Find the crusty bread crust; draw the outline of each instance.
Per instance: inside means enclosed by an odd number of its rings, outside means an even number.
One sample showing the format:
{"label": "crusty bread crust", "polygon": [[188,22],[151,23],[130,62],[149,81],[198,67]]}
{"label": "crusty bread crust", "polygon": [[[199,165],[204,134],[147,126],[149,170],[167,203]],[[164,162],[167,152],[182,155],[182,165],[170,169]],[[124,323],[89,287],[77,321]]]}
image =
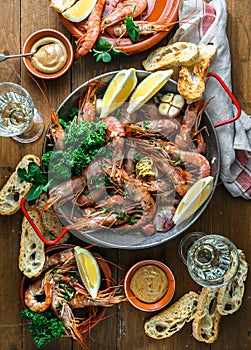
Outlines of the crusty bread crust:
{"label": "crusty bread crust", "polygon": [[193,334],[194,338],[200,341],[207,343],[212,343],[217,340],[220,327],[220,324],[222,316],[219,312],[217,308],[217,298],[218,288],[209,288],[203,287],[198,299],[197,310],[194,316],[194,319],[192,325]]}
{"label": "crusty bread crust", "polygon": [[237,275],[229,285],[218,288],[209,288],[203,287],[200,295],[194,292],[187,293],[171,306],[152,317],[145,322],[144,327],[145,333],[150,337],[157,339],[163,339],[171,336],[182,328],[186,322],[193,320],[192,325],[192,331],[193,337],[199,341],[210,344],[216,341],[219,333],[222,316],[230,314],[238,310],[242,302],[244,291],[244,283],[246,279],[248,270],[248,265],[245,259],[245,256],[241,250],[239,250],[240,258],[240,266]]}
{"label": "crusty bread crust", "polygon": [[195,62],[199,55],[199,51],[197,45],[192,43],[184,42],[179,42],[162,47],[160,47],[152,51],[146,59],[142,63],[143,67],[148,71],[153,72],[159,70],[163,70],[168,69],[173,67],[191,65]]}
{"label": "crusty bread crust", "polygon": [[248,265],[245,259],[244,253],[238,249],[240,257],[240,263],[239,268],[237,274],[231,282],[225,286],[220,288],[217,297],[217,307],[220,314],[225,315],[233,314],[235,312],[239,309],[242,303],[244,293],[245,285],[244,283],[247,277],[248,269]]}
{"label": "crusty bread crust", "polygon": [[[20,243],[19,264],[19,268],[23,273],[26,276],[30,278],[38,276],[42,271],[45,260],[44,244],[33,229],[27,219],[24,217],[22,224],[22,230]],[[40,219],[38,210],[33,208],[29,208],[27,212],[42,233],[44,228]]]}
{"label": "crusty bread crust", "polygon": [[50,7],[51,7],[56,11],[60,13],[61,13],[66,10],[70,8],[76,1],[77,0],[50,0]]}
{"label": "crusty bread crust", "polygon": [[192,320],[196,311],[196,307],[198,298],[198,294],[192,291],[183,296],[177,301],[169,307],[158,314],[152,317],[145,322],[144,327],[145,333],[150,337],[157,339],[162,339],[167,338],[171,336],[178,331],[188,322]]}
{"label": "crusty bread crust", "polygon": [[212,59],[216,54],[217,49],[215,45],[207,44],[198,45],[199,55],[194,64],[187,66],[183,65],[179,73],[178,84],[178,90],[181,95],[186,99],[188,104],[190,104],[199,100],[202,99],[202,95],[205,89],[205,82],[209,67]]}
{"label": "crusty bread crust", "polygon": [[173,68],[175,67],[179,69],[178,78],[178,91],[186,100],[188,104],[195,102],[202,99],[202,95],[205,89],[205,81],[211,61],[216,54],[217,50],[216,46],[211,44],[204,44],[198,45],[187,42],[177,42],[163,47],[158,48],[152,51],[142,63],[145,70],[152,72],[154,71]]}
{"label": "crusty bread crust", "polygon": [[22,197],[26,196],[30,189],[33,184],[20,180],[17,173],[18,168],[25,168],[27,171],[29,163],[34,162],[40,166],[40,159],[34,155],[29,154],[24,156],[17,166],[14,172],[9,178],[7,182],[1,190],[0,193],[0,215],[11,215],[16,213],[20,208],[20,204]]}

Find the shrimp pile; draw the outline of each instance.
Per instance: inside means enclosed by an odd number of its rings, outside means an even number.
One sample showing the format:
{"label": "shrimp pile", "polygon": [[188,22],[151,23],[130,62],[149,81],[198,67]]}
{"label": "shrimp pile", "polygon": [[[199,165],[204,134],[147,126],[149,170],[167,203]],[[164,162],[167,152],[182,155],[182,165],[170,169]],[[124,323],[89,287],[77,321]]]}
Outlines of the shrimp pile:
{"label": "shrimp pile", "polygon": [[97,298],[94,301],[83,285],[80,278],[77,267],[73,248],[69,248],[55,254],[48,256],[43,268],[42,274],[26,289],[24,299],[25,305],[31,310],[35,312],[43,312],[50,308],[53,312],[64,324],[67,335],[71,336],[81,345],[83,349],[87,350],[88,348],[84,342],[82,333],[90,329],[95,323],[95,318],[103,316],[102,309],[127,300],[125,296],[119,293],[120,286],[113,286],[109,267],[105,261],[98,255],[95,256],[102,272],[102,280],[101,287],[105,288],[98,292]]}
{"label": "shrimp pile", "polygon": [[[79,230],[84,233],[94,232],[106,228],[118,233],[142,234],[148,236],[152,235],[156,232],[166,232],[174,225],[172,218],[179,203],[190,187],[199,179],[209,176],[211,169],[210,164],[205,155],[206,147],[199,125],[206,103],[202,100],[183,107],[175,118],[161,115],[158,107],[162,97],[160,92],[150,101],[132,114],[127,113],[125,103],[107,117],[102,120],[106,127],[106,143],[104,149],[92,159],[91,163],[82,171],[80,175],[61,182],[50,189],[49,194],[49,199],[44,208],[45,210],[52,206],[56,209],[69,204],[72,210],[67,219],[72,223],[68,226],[69,230]],[[95,122],[100,122],[99,112],[95,107],[96,101],[102,99],[104,88],[99,90],[95,84],[87,89],[86,96],[79,102],[78,123],[84,120]],[[56,136],[52,134],[56,147],[64,147],[64,131],[59,138],[60,128],[55,128]],[[91,102],[87,99],[91,96]]]}
{"label": "shrimp pile", "polygon": [[168,23],[168,18],[164,18],[158,21],[152,22],[143,20],[147,12],[148,0],[98,0],[93,10],[87,19],[77,24],[78,27],[84,34],[78,39],[77,44],[76,59],[85,55],[92,50],[100,34],[106,33],[110,35],[111,37],[116,39],[117,44],[119,44],[119,39],[124,36],[128,36],[126,25],[126,18],[133,18],[136,26],[138,27],[138,31],[140,35],[150,35],[159,32],[166,32],[170,30],[170,26],[172,26],[176,23]]}

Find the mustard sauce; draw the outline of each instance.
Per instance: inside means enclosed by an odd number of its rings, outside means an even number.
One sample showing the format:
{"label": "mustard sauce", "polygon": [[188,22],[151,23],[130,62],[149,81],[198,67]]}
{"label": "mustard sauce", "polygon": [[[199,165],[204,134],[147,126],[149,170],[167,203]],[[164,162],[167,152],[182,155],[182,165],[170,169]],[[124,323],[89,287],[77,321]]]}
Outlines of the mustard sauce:
{"label": "mustard sauce", "polygon": [[66,63],[67,59],[67,51],[65,46],[59,39],[52,37],[45,37],[35,42],[31,48],[31,52],[36,51],[34,55],[33,55],[31,59],[31,63],[37,71],[44,73],[55,73],[62,69]]}
{"label": "mustard sauce", "polygon": [[168,280],[166,275],[164,271],[160,268],[156,266],[152,265],[145,265],[147,266],[140,267],[133,275],[130,282],[130,288],[133,293],[138,300],[148,303],[152,303],[156,302],[162,298],[166,292],[168,288]]}

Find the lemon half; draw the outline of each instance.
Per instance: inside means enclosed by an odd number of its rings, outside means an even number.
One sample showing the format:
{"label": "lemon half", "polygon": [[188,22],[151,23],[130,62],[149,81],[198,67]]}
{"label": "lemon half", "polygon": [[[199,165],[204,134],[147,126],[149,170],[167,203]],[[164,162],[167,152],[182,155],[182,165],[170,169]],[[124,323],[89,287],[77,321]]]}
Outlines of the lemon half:
{"label": "lemon half", "polygon": [[90,294],[93,299],[96,299],[100,287],[101,281],[101,275],[99,266],[95,258],[87,249],[76,246],[74,249],[75,257],[79,273],[83,283],[85,287]]}
{"label": "lemon half", "polygon": [[102,103],[100,118],[104,118],[108,116],[112,112],[124,103],[134,89],[137,83],[137,77],[135,68],[130,68],[128,69],[124,69],[118,72],[111,81],[108,86],[106,90],[103,98]]}
{"label": "lemon half", "polygon": [[212,192],[214,180],[212,176],[208,176],[199,180],[190,188],[182,199],[177,208],[174,216],[173,221],[176,225],[179,224],[193,215],[206,200]]}
{"label": "lemon half", "polygon": [[66,19],[71,21],[74,22],[79,22],[83,20],[88,17],[94,8],[96,4],[97,0],[79,0],[72,6],[68,9],[66,11],[62,12],[62,14]]}
{"label": "lemon half", "polygon": [[129,103],[127,110],[128,113],[133,113],[153,97],[167,82],[173,73],[173,69],[168,69],[170,70],[163,71],[159,71],[152,73],[142,80],[133,93],[130,98]]}

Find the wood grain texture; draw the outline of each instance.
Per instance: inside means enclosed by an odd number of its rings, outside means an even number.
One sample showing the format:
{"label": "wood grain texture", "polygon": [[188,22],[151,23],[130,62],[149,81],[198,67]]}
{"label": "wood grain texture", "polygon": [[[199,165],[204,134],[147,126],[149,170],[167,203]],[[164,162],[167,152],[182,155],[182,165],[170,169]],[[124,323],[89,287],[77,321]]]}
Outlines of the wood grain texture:
{"label": "wood grain texture", "polygon": [[[191,324],[187,324],[180,332],[165,340],[154,340],[144,335],[143,324],[150,314],[137,310],[126,302],[108,309],[105,318],[90,333],[85,335],[86,344],[92,350],[161,350],[165,349],[176,350],[247,350],[251,348],[251,289],[250,276],[248,276],[243,304],[238,313],[223,318],[219,338],[216,343],[211,345],[200,343],[192,337]],[[18,257],[22,216],[19,212],[11,217],[0,217],[0,271],[1,276],[0,293],[0,348],[4,350],[36,350],[26,323],[20,318],[19,291],[19,283],[21,276],[18,266]],[[69,37],[75,48],[75,41],[63,27],[57,15],[48,5],[48,1],[36,2],[35,7],[30,0],[13,0],[8,2],[1,0],[1,16],[0,33],[1,51],[7,54],[21,52],[24,40],[33,32],[42,28],[51,28],[59,30]],[[202,231],[206,233],[218,233],[230,238],[241,249],[245,252],[249,265],[251,261],[251,223],[250,219],[251,203],[239,198],[233,198],[220,183],[211,202],[198,221],[188,231]],[[250,27],[251,6],[249,0],[227,0],[228,22],[227,31],[231,50],[233,91],[242,106],[250,115],[251,111],[251,101],[250,76],[251,72],[250,45],[251,40]],[[136,251],[128,250],[93,248],[106,258],[118,266],[112,265],[113,278],[119,283],[123,280],[125,272],[137,261],[150,258],[163,261],[172,269],[176,280],[176,287],[173,302],[190,290],[199,291],[200,287],[191,280],[185,267],[179,259],[177,253],[180,236],[167,243],[153,248]],[[48,94],[52,107],[57,108],[70,92],[88,79],[103,72],[132,67],[142,69],[141,63],[150,50],[135,56],[131,56],[106,64],[101,62],[97,64],[91,54],[75,62],[69,72],[58,80],[47,82]],[[30,92],[36,106],[43,114],[47,125],[50,119],[50,110],[35,83],[28,74],[21,60],[15,59],[0,63],[0,81],[11,81],[22,85]],[[41,155],[43,137],[37,142],[27,145],[21,145],[8,138],[0,137],[0,187],[6,182],[23,155],[30,153]],[[45,350],[81,350],[80,346],[69,338],[65,337],[42,348]],[[157,45],[165,45],[166,39]],[[72,242],[81,243],[74,238]]]}

